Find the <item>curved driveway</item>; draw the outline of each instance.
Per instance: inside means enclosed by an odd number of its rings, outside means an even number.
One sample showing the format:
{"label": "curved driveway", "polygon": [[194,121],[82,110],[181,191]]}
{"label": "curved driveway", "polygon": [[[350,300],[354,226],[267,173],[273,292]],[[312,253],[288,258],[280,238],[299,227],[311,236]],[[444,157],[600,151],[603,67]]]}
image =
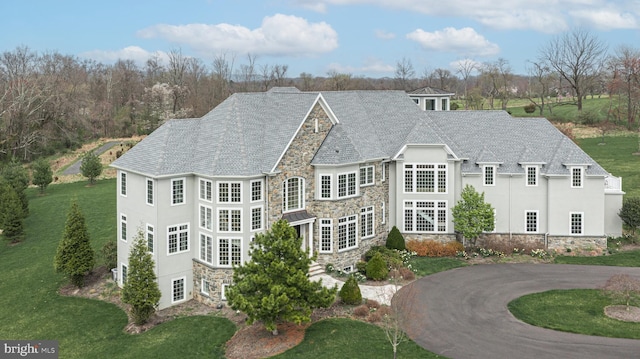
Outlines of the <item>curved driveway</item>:
{"label": "curved driveway", "polygon": [[640,340],[609,338],[581,335],[550,330],[529,325],[518,320],[508,311],[507,304],[512,300],[527,294],[555,289],[600,288],[613,274],[624,273],[640,278],[640,268],[543,264],[493,264],[470,266],[430,275],[402,288],[393,299],[401,306],[405,319],[404,328],[410,338],[423,347],[437,354],[456,359],[467,358],[516,358],[520,359],[567,358],[595,359],[610,358],[640,358]]}

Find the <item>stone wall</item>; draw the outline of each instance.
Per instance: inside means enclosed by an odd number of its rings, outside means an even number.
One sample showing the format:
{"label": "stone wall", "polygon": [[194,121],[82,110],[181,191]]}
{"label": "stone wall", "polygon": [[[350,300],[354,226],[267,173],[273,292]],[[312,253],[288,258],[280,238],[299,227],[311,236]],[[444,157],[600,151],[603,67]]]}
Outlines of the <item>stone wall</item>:
{"label": "stone wall", "polygon": [[[218,268],[214,269],[194,258],[193,263],[193,275],[194,281],[193,298],[198,301],[210,305],[215,306],[219,304],[226,304],[226,301],[222,301],[222,284],[231,284],[233,276],[233,269],[224,269]],[[209,282],[210,287],[208,296],[201,292],[201,286],[203,277]]]}

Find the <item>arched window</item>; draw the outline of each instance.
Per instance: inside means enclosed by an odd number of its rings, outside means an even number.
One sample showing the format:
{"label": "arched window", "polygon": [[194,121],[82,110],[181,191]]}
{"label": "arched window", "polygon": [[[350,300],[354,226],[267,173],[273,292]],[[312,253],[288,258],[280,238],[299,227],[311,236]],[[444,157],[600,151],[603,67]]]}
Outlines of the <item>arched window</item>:
{"label": "arched window", "polygon": [[305,208],[304,207],[304,178],[294,177],[288,179],[283,182],[283,212],[293,211]]}

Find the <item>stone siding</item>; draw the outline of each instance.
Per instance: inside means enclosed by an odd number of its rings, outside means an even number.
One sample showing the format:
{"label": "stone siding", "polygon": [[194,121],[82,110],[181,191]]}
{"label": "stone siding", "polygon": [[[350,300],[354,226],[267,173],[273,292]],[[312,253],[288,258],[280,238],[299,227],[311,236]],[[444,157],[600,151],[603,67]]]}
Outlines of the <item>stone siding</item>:
{"label": "stone siding", "polygon": [[514,246],[519,243],[523,243],[531,245],[537,248],[543,249],[560,253],[571,251],[591,251],[596,250],[601,251],[607,249],[607,242],[606,237],[593,236],[547,236],[545,245],[545,234],[518,234],[498,233],[491,233],[489,234],[482,234],[476,241],[476,247],[489,247],[491,243],[499,242],[500,243],[513,243],[509,246]]}
{"label": "stone siding", "polygon": [[425,234],[417,233],[402,233],[403,237],[404,237],[405,241],[413,240],[424,241],[435,241],[443,244],[451,242],[457,241],[457,238],[455,234],[433,233],[423,233]]}
{"label": "stone siding", "polygon": [[[215,269],[195,259],[193,261],[193,275],[194,281],[193,298],[198,301],[208,305],[215,306],[221,304],[226,304],[227,302],[222,300],[222,284],[231,284],[233,276],[233,269],[219,268]],[[209,282],[210,289],[208,297],[201,292],[201,285],[203,277]]]}

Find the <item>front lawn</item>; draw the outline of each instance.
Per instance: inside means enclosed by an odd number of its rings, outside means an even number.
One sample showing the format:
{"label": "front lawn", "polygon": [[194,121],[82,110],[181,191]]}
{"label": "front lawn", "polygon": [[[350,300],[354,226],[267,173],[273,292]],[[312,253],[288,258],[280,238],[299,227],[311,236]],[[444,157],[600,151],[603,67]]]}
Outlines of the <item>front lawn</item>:
{"label": "front lawn", "polygon": [[410,263],[415,272],[417,277],[421,277],[452,269],[469,265],[461,259],[446,257],[411,257]]}
{"label": "front lawn", "polygon": [[636,267],[640,266],[640,250],[629,251],[621,252],[605,256],[593,256],[589,257],[575,256],[558,256],[554,259],[554,263],[561,264],[597,265],[631,267]]}
{"label": "front lawn", "polygon": [[601,291],[592,289],[575,289],[573,290],[555,290],[527,295],[514,300],[508,304],[508,308],[515,317],[529,324],[550,329],[581,334],[590,335],[621,338],[640,339],[640,323],[625,322],[609,318],[604,313],[604,308],[611,304],[611,299],[603,295]]}

